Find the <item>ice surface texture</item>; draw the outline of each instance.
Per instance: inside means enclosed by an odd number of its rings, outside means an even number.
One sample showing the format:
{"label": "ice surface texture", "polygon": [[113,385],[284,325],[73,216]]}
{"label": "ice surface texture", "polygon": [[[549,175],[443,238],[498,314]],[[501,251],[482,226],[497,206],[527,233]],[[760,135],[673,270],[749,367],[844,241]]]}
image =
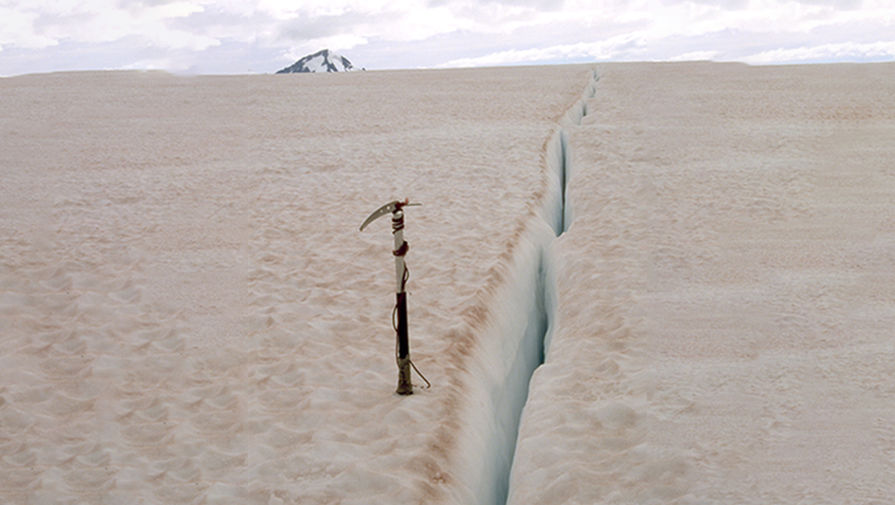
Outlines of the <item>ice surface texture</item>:
{"label": "ice surface texture", "polygon": [[[158,73],[73,73],[0,79],[0,435],[0,503],[344,503],[474,503],[496,494],[491,459],[501,424],[486,409],[505,400],[492,394],[513,356],[513,341],[536,319],[538,266],[556,264],[555,320],[546,364],[536,370],[524,414],[509,493],[509,503],[887,503],[895,493],[895,392],[891,328],[895,326],[895,194],[892,64],[756,68],[729,64],[623,64],[599,66],[594,88],[589,66],[350,73],[309,76],[176,77]],[[388,224],[356,232],[366,214],[388,200],[409,197],[424,204],[407,212],[410,320],[414,359],[435,385],[408,398],[395,397],[392,247]],[[562,148],[568,145],[566,218],[557,219]],[[554,240],[557,221],[569,229]]]}
{"label": "ice surface texture", "polygon": [[[473,503],[467,460],[482,464],[485,448],[473,445],[468,415],[481,393],[471,372],[498,355],[481,353],[502,309],[498,295],[517,296],[521,268],[537,258],[526,244],[547,192],[546,147],[562,114],[580,97],[588,66],[534,68],[346,73],[305,76],[176,77],[156,72],[68,73],[0,79],[0,392],[0,503],[210,503],[266,504]],[[435,385],[408,398],[394,396],[396,372],[390,314],[394,299],[392,239],[387,221],[357,233],[362,218],[387,200],[407,197],[425,204],[407,210],[409,316],[414,360]]]}
{"label": "ice surface texture", "polygon": [[895,64],[752,67],[736,64],[600,64],[596,91],[580,127],[568,129],[573,171],[567,196],[574,209],[574,223],[556,242],[557,320],[546,363],[535,372],[521,425],[509,496],[509,504],[792,504],[887,503],[895,496],[895,340],[895,169]]}

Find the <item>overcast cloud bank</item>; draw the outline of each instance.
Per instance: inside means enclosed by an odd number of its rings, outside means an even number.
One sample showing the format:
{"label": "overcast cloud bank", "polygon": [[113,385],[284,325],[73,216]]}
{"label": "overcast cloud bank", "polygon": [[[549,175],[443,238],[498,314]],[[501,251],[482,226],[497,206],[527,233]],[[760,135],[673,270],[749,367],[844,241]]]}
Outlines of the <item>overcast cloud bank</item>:
{"label": "overcast cloud bank", "polygon": [[103,0],[21,1],[0,2],[0,75],[67,70],[102,69],[157,69],[189,73],[269,73],[323,47],[338,51],[368,69],[538,64],[596,61],[689,60],[741,61],[758,64],[847,61],[886,61],[895,58],[895,8],[885,0],[828,0],[784,1],[775,0],[677,1],[488,0],[476,2],[468,0],[326,0],[236,2],[215,0]]}

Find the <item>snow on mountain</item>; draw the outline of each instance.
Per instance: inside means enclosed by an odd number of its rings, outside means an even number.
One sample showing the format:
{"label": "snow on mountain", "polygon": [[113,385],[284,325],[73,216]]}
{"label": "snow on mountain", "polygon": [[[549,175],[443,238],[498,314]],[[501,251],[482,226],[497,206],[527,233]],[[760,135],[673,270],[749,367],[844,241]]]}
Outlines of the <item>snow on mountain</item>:
{"label": "snow on mountain", "polygon": [[352,63],[346,58],[327,49],[325,49],[315,53],[305,56],[298,60],[292,65],[284,68],[276,72],[277,74],[292,73],[340,72],[350,71],[354,70]]}

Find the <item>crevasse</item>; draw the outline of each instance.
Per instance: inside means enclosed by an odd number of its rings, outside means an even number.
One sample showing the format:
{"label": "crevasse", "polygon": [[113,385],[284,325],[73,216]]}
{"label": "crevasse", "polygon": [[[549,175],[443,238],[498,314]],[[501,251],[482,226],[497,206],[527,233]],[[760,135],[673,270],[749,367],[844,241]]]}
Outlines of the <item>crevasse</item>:
{"label": "crevasse", "polygon": [[566,187],[572,173],[568,137],[565,129],[576,126],[586,113],[585,99],[593,96],[595,73],[581,99],[567,111],[546,145],[546,191],[539,213],[522,236],[514,255],[513,268],[507,281],[495,298],[497,317],[482,340],[479,358],[472,372],[477,384],[467,420],[475,427],[463,463],[470,492],[478,504],[505,504],[509,491],[509,480],[520,420],[528,394],[529,383],[534,370],[543,363],[549,348],[550,336],[556,326],[555,313],[556,298],[552,242],[570,227],[573,216],[570,203],[566,198]]}

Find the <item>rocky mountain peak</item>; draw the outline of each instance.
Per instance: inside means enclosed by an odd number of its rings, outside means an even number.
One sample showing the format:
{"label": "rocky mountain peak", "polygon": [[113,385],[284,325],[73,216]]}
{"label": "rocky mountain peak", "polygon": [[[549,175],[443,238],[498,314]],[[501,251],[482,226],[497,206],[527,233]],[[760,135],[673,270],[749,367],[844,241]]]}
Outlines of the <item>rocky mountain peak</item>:
{"label": "rocky mountain peak", "polygon": [[327,49],[324,49],[315,53],[302,57],[293,64],[276,72],[277,74],[288,73],[329,72],[341,72],[354,70],[352,63],[346,58]]}

